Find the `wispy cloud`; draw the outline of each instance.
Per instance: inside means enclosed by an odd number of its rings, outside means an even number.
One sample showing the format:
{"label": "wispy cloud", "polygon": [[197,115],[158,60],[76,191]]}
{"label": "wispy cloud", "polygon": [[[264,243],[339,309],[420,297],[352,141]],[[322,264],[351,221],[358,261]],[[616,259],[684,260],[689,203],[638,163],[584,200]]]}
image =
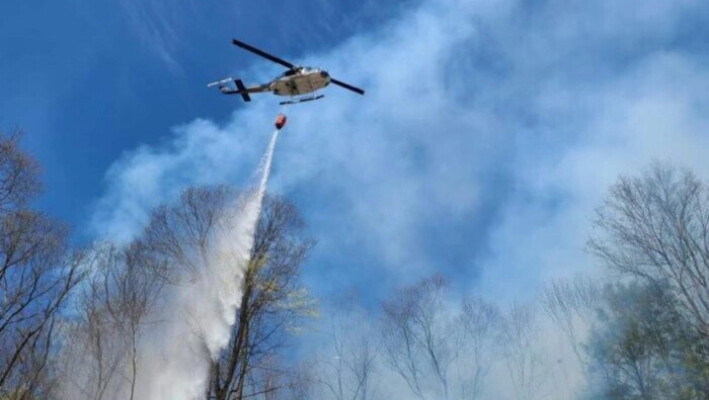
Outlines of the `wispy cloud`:
{"label": "wispy cloud", "polygon": [[182,39],[181,30],[185,28],[186,15],[194,19],[199,14],[189,11],[195,11],[194,2],[190,0],[178,3],[167,3],[161,0],[120,0],[119,4],[126,17],[126,21],[144,46],[157,54],[160,59],[173,69],[179,70],[179,63],[175,56],[178,50],[180,41]]}

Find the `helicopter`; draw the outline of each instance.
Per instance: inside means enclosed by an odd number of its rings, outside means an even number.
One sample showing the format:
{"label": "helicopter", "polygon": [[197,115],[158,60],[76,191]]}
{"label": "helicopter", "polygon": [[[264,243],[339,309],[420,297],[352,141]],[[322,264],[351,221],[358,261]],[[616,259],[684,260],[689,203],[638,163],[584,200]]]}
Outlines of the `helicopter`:
{"label": "helicopter", "polygon": [[[228,78],[207,84],[207,87],[218,86],[221,93],[228,95],[240,94],[245,102],[251,101],[250,93],[270,92],[279,96],[290,96],[292,100],[279,102],[280,105],[293,104],[316,100],[323,98],[322,94],[316,95],[316,91],[327,86],[331,83],[359,94],[363,96],[364,90],[333,78],[326,71],[319,68],[312,67],[298,66],[270,54],[266,52],[233,38],[232,43],[237,46],[285,67],[288,69],[270,81],[264,84],[246,87],[240,79]],[[296,96],[311,94],[312,95],[301,97]],[[233,81],[234,86],[230,86]]]}

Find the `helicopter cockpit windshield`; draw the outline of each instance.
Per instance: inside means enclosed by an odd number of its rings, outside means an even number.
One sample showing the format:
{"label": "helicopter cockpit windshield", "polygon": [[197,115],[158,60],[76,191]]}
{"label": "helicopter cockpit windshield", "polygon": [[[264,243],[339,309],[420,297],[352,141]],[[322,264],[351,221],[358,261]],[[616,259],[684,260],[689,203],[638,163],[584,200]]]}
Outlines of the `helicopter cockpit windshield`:
{"label": "helicopter cockpit windshield", "polygon": [[298,71],[293,69],[289,69],[282,73],[275,77],[277,78],[274,79],[279,79],[295,75]]}
{"label": "helicopter cockpit windshield", "polygon": [[283,78],[292,76],[300,73],[301,74],[306,74],[319,71],[321,70],[319,68],[311,67],[297,67],[299,68],[289,69],[287,70],[275,77],[275,80],[279,80]]}

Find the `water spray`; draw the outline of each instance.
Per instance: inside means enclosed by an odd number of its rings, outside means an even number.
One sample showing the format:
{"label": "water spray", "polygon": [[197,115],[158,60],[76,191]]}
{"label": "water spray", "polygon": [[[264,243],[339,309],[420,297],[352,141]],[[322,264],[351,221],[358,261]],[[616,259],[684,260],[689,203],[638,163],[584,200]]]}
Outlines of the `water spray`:
{"label": "water spray", "polygon": [[[135,400],[192,400],[202,398],[207,390],[211,363],[230,342],[231,334],[242,295],[242,284],[248,265],[269,176],[276,143],[280,130],[285,124],[286,118],[282,109],[275,122],[276,128],[272,134],[266,150],[252,179],[253,185],[236,198],[230,200],[215,218],[214,227],[208,235],[203,262],[195,276],[190,276],[189,282],[173,285],[165,292],[165,301],[153,311],[149,319],[157,322],[148,326],[138,345],[137,376],[135,382],[117,379],[103,389],[105,399],[131,398]],[[71,400],[85,395],[74,391],[90,384],[90,373],[83,383],[83,376],[76,376],[75,385],[63,389],[63,398]],[[79,356],[70,368],[77,371],[83,367],[83,356]],[[130,376],[123,366],[115,365],[118,375]],[[116,344],[123,338],[115,337]]]}
{"label": "water spray", "polygon": [[140,391],[140,400],[190,400],[203,396],[208,384],[209,365],[229,343],[232,327],[235,322],[235,315],[242,296],[242,281],[246,271],[271,167],[273,154],[280,129],[276,128],[273,132],[266,151],[254,176],[257,180],[255,187],[245,192],[223,211],[214,234],[210,239],[208,261],[194,283],[177,289],[175,309],[177,316],[167,327],[167,332],[163,332],[162,342],[151,341],[150,345],[163,347],[153,356],[147,358],[155,364],[146,365],[150,381],[142,383],[147,386],[146,391]]}

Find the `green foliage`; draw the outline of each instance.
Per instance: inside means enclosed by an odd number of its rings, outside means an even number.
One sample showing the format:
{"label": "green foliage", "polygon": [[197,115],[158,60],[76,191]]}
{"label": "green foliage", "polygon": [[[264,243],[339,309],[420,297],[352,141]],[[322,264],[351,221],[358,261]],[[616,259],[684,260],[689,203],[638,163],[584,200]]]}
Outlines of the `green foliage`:
{"label": "green foliage", "polygon": [[591,359],[589,382],[594,399],[669,399],[696,400],[709,398],[709,352],[709,342],[691,327],[678,311],[678,301],[666,285],[643,285],[634,284],[609,286],[604,291],[603,302],[587,348]]}

